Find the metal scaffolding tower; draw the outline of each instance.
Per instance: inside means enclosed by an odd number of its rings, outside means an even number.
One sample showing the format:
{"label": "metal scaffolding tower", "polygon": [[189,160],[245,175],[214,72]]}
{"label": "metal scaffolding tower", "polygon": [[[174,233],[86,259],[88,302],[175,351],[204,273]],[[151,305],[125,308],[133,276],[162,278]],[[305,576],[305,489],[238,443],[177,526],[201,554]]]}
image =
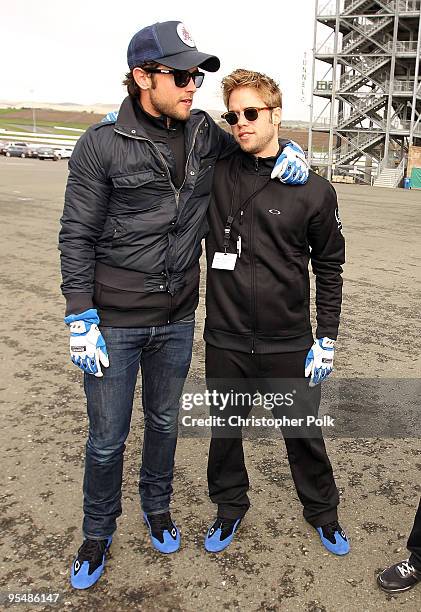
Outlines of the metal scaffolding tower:
{"label": "metal scaffolding tower", "polygon": [[[312,167],[331,180],[333,176],[353,176],[355,180],[370,184],[392,167],[395,171],[394,181],[398,183],[403,175],[409,144],[421,145],[421,0],[322,0],[315,0],[315,17],[311,112],[309,135],[309,157]],[[329,133],[329,147],[326,151],[317,150],[312,146],[314,132]],[[324,67],[324,77],[320,77],[320,67]]]}

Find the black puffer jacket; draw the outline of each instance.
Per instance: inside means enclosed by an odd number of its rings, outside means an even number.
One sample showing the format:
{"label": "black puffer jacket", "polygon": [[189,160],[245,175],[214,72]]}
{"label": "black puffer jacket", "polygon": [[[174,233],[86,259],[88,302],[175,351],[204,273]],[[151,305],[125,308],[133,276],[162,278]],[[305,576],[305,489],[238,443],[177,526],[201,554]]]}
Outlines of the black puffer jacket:
{"label": "black puffer jacket", "polygon": [[[345,250],[334,188],[324,179],[311,171],[307,184],[300,186],[286,185],[269,178],[276,158],[259,158],[240,152],[229,159],[218,162],[215,169],[213,195],[208,213],[210,230],[206,240],[207,276],[205,340],[216,347],[246,352],[265,353],[290,352],[304,350],[312,344],[309,304],[310,294],[308,266],[310,260],[316,277],[317,337],[327,336],[336,340],[340,315],[342,291],[342,265],[345,260]],[[234,216],[228,252],[236,253],[239,235],[241,237],[241,257],[237,258],[234,271],[215,269],[211,267],[215,252],[223,252],[224,229],[229,215]]]}
{"label": "black puffer jacket", "polygon": [[63,280],[62,291],[67,300],[67,313],[77,313],[92,307],[97,307],[103,325],[138,326],[159,325],[182,318],[193,312],[197,305],[199,276],[198,262],[201,252],[201,241],[207,231],[206,216],[215,163],[220,154],[228,155],[238,147],[231,136],[218,127],[204,111],[193,110],[185,126],[186,164],[184,182],[177,190],[170,177],[176,162],[168,146],[152,142],[136,117],[131,98],[126,98],[121,106],[116,124],[107,122],[92,126],[79,140],[69,163],[70,173],[67,186],[59,240]]}

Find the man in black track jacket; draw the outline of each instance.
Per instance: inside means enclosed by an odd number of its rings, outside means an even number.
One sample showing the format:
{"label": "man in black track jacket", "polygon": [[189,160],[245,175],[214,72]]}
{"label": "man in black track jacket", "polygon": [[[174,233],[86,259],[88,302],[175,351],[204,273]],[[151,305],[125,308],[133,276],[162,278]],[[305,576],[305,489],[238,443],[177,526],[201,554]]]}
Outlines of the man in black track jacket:
{"label": "man in black track jacket", "polygon": [[[59,241],[63,279],[62,291],[66,299],[66,322],[70,327],[70,349],[72,360],[83,371],[89,421],[83,488],[84,499],[83,542],[71,568],[71,584],[78,589],[89,588],[100,578],[118,518],[122,512],[121,491],[125,442],[130,429],[133,402],[139,366],[142,374],[142,398],[145,426],[139,488],[144,519],[154,547],[162,553],[176,552],[180,545],[180,534],[169,513],[177,432],[179,399],[191,360],[195,312],[199,293],[199,261],[202,240],[207,230],[206,216],[215,162],[222,154],[229,155],[238,148],[231,135],[220,129],[204,111],[191,109],[194,95],[205,75],[199,70],[216,71],[219,67],[219,58],[199,52],[183,23],[171,21],[147,26],[135,34],[130,43],[127,55],[130,70],[125,81],[129,95],[123,102],[116,119],[93,126],[80,138],[69,163],[70,169]],[[284,181],[282,168],[278,177]]]}
{"label": "man in black track jacket", "polygon": [[[206,373],[208,388],[221,393],[230,391],[267,392],[273,379],[298,379],[303,402],[308,400],[317,416],[320,399],[320,382],[332,371],[334,346],[338,331],[342,294],[341,274],[345,251],[335,191],[325,179],[310,171],[308,183],[295,188],[270,179],[279,147],[278,130],[281,117],[281,94],[275,82],[265,75],[240,69],[223,79],[224,100],[229,110],[224,116],[241,148],[235,155],[216,164],[212,198],[208,214],[210,230],[206,240],[207,267],[206,316],[204,336],[206,343]],[[330,551],[341,556],[349,551],[348,541],[338,522],[337,508],[339,498],[320,428],[313,428],[314,436],[284,437],[292,474],[308,522],[318,530],[322,543]],[[217,518],[205,537],[205,549],[216,553],[229,545],[250,504],[247,494],[249,484],[242,446],[241,431],[213,426],[208,465],[208,481],[211,500],[218,506]],[[310,319],[309,259],[316,278],[317,330],[314,344]],[[222,417],[241,413],[231,404],[223,413],[219,406],[212,406],[212,415]]]}

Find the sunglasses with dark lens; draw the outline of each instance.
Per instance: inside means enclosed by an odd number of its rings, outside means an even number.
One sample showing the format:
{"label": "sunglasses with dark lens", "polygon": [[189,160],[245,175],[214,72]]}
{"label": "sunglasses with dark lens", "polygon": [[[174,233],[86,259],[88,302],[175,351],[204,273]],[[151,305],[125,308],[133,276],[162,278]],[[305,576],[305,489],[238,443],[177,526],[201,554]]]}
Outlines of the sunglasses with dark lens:
{"label": "sunglasses with dark lens", "polygon": [[199,71],[191,72],[187,70],[168,69],[152,68],[145,68],[144,71],[148,73],[159,74],[172,74],[174,79],[175,86],[182,88],[187,86],[192,78],[196,88],[198,88],[202,85],[205,74]]}
{"label": "sunglasses with dark lens", "polygon": [[[246,120],[249,121],[255,121],[258,117],[260,111],[265,110],[271,110],[276,107],[263,107],[259,108],[255,107],[247,107],[242,111]],[[241,112],[233,111],[228,111],[221,115],[222,118],[226,120],[229,125],[234,125],[238,123],[240,116]]]}

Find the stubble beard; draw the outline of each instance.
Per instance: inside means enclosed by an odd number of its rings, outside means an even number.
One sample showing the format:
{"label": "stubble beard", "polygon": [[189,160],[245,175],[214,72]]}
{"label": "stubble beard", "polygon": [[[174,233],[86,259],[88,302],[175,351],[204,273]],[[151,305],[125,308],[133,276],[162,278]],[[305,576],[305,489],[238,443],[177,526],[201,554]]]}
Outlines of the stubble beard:
{"label": "stubble beard", "polygon": [[150,99],[151,103],[156,111],[163,115],[175,120],[182,121],[187,121],[190,116],[190,109],[178,109],[175,104],[161,100],[154,94],[153,90],[150,90]]}
{"label": "stubble beard", "polygon": [[272,141],[273,134],[266,134],[268,135],[261,136],[254,142],[246,143],[248,142],[242,142],[239,138],[237,141],[243,151],[249,154],[253,155],[257,155],[266,148],[268,144]]}

